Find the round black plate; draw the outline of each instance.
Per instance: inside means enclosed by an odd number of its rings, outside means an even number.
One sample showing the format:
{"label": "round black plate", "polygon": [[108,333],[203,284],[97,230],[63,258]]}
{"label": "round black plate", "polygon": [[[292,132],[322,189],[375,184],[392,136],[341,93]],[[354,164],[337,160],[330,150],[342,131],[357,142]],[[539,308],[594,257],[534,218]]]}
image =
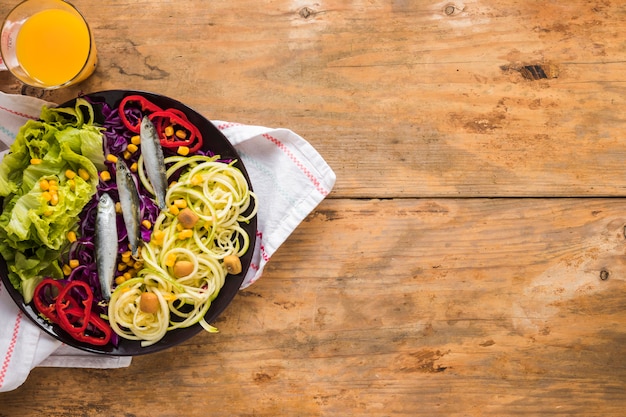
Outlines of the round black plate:
{"label": "round black plate", "polygon": [[[25,315],[44,331],[60,341],[66,344],[88,352],[110,355],[131,356],[156,352],[182,343],[203,330],[199,323],[188,328],[168,331],[162,340],[153,345],[146,347],[141,347],[139,341],[132,341],[121,338],[117,347],[112,345],[102,346],[94,346],[78,342],[57,326],[49,323],[41,318],[38,314],[32,303],[26,304],[21,294],[14,289],[8,278],[8,269],[5,261],[0,256],[0,278],[12,298]],[[203,148],[211,151],[225,159],[236,159],[235,166],[242,171],[251,190],[250,180],[244,165],[235,149],[221,132],[207,119],[195,111],[176,100],[160,95],[147,92],[123,90],[110,90],[88,94],[81,96],[95,103],[96,121],[102,124],[103,118],[100,112],[101,105],[96,103],[105,103],[115,108],[125,96],[140,94],[162,108],[173,108],[183,111],[191,122],[197,126],[203,135]],[[256,236],[257,221],[256,216],[248,223],[241,225],[250,237],[250,248],[241,259],[242,265],[242,273],[235,275],[228,275],[224,285],[208,311],[205,318],[208,323],[213,323],[230,303],[238,291],[249,268],[251,262]],[[75,99],[59,105],[59,107],[73,107]]]}

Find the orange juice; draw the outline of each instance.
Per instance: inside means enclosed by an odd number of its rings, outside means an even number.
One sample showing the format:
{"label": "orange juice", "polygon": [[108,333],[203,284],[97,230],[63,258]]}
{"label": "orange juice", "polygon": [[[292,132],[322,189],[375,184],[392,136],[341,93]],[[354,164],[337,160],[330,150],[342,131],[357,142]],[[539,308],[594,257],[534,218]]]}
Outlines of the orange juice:
{"label": "orange juice", "polygon": [[[36,13],[27,19],[18,32],[15,47],[16,56],[22,68],[29,76],[45,86],[57,86],[68,82],[80,75],[81,79],[89,76],[95,67],[95,51],[90,51],[92,46],[88,27],[82,18],[68,11],[59,9],[48,9]],[[86,73],[81,74],[84,68]]]}

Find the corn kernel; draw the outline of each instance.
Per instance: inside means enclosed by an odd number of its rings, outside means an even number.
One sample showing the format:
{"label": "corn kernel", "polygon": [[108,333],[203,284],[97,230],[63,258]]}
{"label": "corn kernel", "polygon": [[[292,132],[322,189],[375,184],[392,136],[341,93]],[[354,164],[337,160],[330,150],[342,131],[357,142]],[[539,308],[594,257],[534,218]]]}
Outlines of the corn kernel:
{"label": "corn kernel", "polygon": [[141,140],[140,135],[136,135],[132,137],[131,138],[131,143],[135,145],[139,145],[141,142]]}
{"label": "corn kernel", "polygon": [[152,239],[154,239],[156,241],[161,241],[164,239],[165,235],[165,233],[161,230],[155,230],[152,234]]}
{"label": "corn kernel", "polygon": [[190,229],[185,229],[178,233],[178,239],[181,240],[187,239],[192,237],[193,235],[193,231]]}
{"label": "corn kernel", "polygon": [[113,163],[116,163],[118,159],[117,156],[110,154],[109,153],[106,157],[106,160]]}
{"label": "corn kernel", "polygon": [[66,236],[69,242],[73,243],[76,242],[77,238],[77,236],[75,232],[73,231],[69,231]]}
{"label": "corn kernel", "polygon": [[133,268],[136,270],[138,270],[142,268],[143,267],[143,263],[140,261],[135,261],[133,264]]}
{"label": "corn kernel", "polygon": [[151,222],[149,220],[145,219],[140,223],[147,229],[150,229],[152,226]]}
{"label": "corn kernel", "polygon": [[131,158],[132,154],[130,151],[126,150],[122,153],[123,158],[127,160]]}
{"label": "corn kernel", "polygon": [[187,137],[187,132],[183,130],[177,130],[174,135],[180,139],[186,139]]}
{"label": "corn kernel", "polygon": [[186,156],[188,155],[190,151],[189,147],[185,146],[181,146],[177,148],[177,153],[182,156]]}
{"label": "corn kernel", "polygon": [[132,276],[129,272],[125,272],[122,276],[127,280],[132,278]]}
{"label": "corn kernel", "polygon": [[123,275],[115,278],[115,282],[118,286],[119,285],[125,282],[127,279]]}
{"label": "corn kernel", "polygon": [[203,180],[203,176],[200,174],[194,174],[190,180],[191,185],[196,186],[202,184]]}
{"label": "corn kernel", "polygon": [[53,215],[54,211],[52,210],[46,210],[43,214],[48,217]]}
{"label": "corn kernel", "polygon": [[179,208],[182,209],[187,207],[187,203],[186,200],[182,199],[178,199],[174,201],[174,205]]}
{"label": "corn kernel", "polygon": [[138,170],[138,166],[137,162],[133,162],[130,167],[130,170],[133,172],[137,172]]}
{"label": "corn kernel", "polygon": [[52,194],[48,191],[44,191],[43,193],[42,191],[42,197],[46,202],[50,202],[52,198]]}
{"label": "corn kernel", "polygon": [[55,179],[50,179],[49,182],[50,186],[53,186],[58,185],[58,181]]}
{"label": "corn kernel", "polygon": [[90,175],[89,174],[85,169],[79,167],[78,174],[83,180],[87,181],[90,179]]}
{"label": "corn kernel", "polygon": [[115,205],[115,212],[119,214],[122,212],[121,205],[121,203],[120,202],[116,202]]}
{"label": "corn kernel", "polygon": [[128,250],[130,251],[126,251],[121,254],[122,259],[130,259],[130,258],[132,255],[132,251]]}
{"label": "corn kernel", "polygon": [[65,174],[66,178],[71,179],[72,179],[76,176],[76,172],[70,169],[67,169],[65,172]]}
{"label": "corn kernel", "polygon": [[125,271],[127,269],[127,265],[124,263],[119,263],[117,266],[117,271],[120,272]]}
{"label": "corn kernel", "polygon": [[53,194],[55,194],[58,190],[59,189],[58,184],[55,183],[57,182],[49,182],[49,191]]}
{"label": "corn kernel", "polygon": [[65,264],[62,268],[63,274],[66,276],[70,275],[72,271],[72,269],[69,265]]}
{"label": "corn kernel", "polygon": [[40,164],[42,163],[42,159],[38,158],[32,158],[30,161],[31,164],[36,165]]}
{"label": "corn kernel", "polygon": [[46,191],[49,190],[49,184],[48,180],[44,179],[43,179],[41,180],[40,180],[39,184],[42,191]]}
{"label": "corn kernel", "polygon": [[169,267],[173,267],[176,261],[176,254],[170,253],[166,256],[165,265]]}
{"label": "corn kernel", "polygon": [[100,176],[101,180],[106,182],[111,180],[111,174],[107,171],[102,171],[100,174]]}
{"label": "corn kernel", "polygon": [[68,265],[69,263],[70,268],[74,269],[78,267],[80,264],[79,260],[75,259],[70,259]]}
{"label": "corn kernel", "polygon": [[56,206],[59,202],[59,197],[57,193],[53,193],[52,192],[50,201],[49,201],[51,205]]}
{"label": "corn kernel", "polygon": [[127,145],[127,149],[130,153],[134,153],[138,150],[138,146],[132,143]]}
{"label": "corn kernel", "polygon": [[180,209],[175,205],[170,205],[169,210],[170,213],[174,215],[178,215],[180,211]]}
{"label": "corn kernel", "polygon": [[164,132],[167,137],[172,136],[174,133],[174,129],[172,125],[165,127]]}
{"label": "corn kernel", "polygon": [[71,179],[67,181],[67,183],[71,191],[75,191],[75,181],[72,179]]}

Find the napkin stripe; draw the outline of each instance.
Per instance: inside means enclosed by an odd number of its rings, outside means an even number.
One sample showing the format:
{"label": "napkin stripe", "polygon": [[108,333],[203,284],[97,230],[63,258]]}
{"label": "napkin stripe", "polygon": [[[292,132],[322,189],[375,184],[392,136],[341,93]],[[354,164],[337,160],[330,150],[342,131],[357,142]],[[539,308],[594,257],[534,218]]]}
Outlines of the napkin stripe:
{"label": "napkin stripe", "polygon": [[[259,230],[257,230],[256,235],[258,240],[257,245],[259,248],[259,252],[262,259],[265,262],[269,261],[270,256],[267,253],[265,247],[261,242],[262,236],[263,238],[263,233]],[[252,270],[258,271],[261,267],[260,265],[254,262],[250,262],[249,268],[254,269]]]}
{"label": "napkin stripe", "polygon": [[15,322],[12,335],[3,363],[2,367],[0,370],[0,387],[4,386],[4,382],[13,353],[15,349],[16,344],[22,318],[22,312],[20,311],[17,316]]}
{"label": "napkin stripe", "polygon": [[310,172],[306,167],[289,149],[285,144],[275,137],[266,133],[262,135],[262,136],[274,144],[289,157],[289,158],[304,174],[315,187],[318,192],[324,197],[328,195],[329,191],[322,187],[320,182],[315,175]]}
{"label": "napkin stripe", "polygon": [[0,110],[3,110],[11,114],[16,115],[20,117],[36,120],[38,119],[38,116],[32,116],[28,114],[21,112],[15,111],[5,107],[1,106],[0,105]]}
{"label": "napkin stripe", "polygon": [[0,126],[0,132],[4,133],[9,139],[14,140],[15,138],[15,134],[10,130],[3,126]]}
{"label": "napkin stripe", "polygon": [[223,130],[227,129],[231,127],[239,126],[243,126],[242,125],[241,123],[227,122],[229,123],[223,123],[217,126],[216,126],[219,130]]}
{"label": "napkin stripe", "polygon": [[[265,262],[269,261],[270,257],[267,253],[265,246],[264,246],[262,242],[259,246],[260,250],[260,254],[262,258]],[[256,235],[260,242],[262,241],[263,237],[263,235],[262,231],[257,231]]]}

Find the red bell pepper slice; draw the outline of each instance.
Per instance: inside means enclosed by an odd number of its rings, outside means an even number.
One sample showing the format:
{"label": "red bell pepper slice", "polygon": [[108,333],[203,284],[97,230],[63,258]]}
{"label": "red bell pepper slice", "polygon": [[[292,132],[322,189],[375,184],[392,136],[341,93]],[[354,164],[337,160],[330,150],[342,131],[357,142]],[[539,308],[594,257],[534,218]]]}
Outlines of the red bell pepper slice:
{"label": "red bell pepper slice", "polygon": [[[167,148],[176,148],[182,146],[189,146],[191,154],[195,152],[202,146],[202,136],[198,128],[187,119],[186,115],[177,109],[168,109],[155,112],[149,115],[150,120],[154,123],[158,133],[161,145]],[[189,136],[184,139],[177,138],[175,135],[171,137],[167,137],[164,132],[167,123],[180,126],[188,132]]]}
{"label": "red bell pepper slice", "polygon": [[[133,105],[139,108],[143,114],[148,116],[155,126],[159,135],[160,142],[163,147],[174,148],[185,146],[189,147],[191,153],[198,151],[202,145],[202,136],[198,128],[192,123],[188,119],[184,112],[180,110],[172,108],[164,110],[146,98],[140,95],[130,95],[122,99],[119,105],[118,109],[121,120],[125,127],[134,133],[140,133],[141,127],[141,117],[139,117],[135,124],[129,120],[125,110],[129,105]],[[175,124],[188,131],[189,137],[185,139],[180,139],[175,137],[169,138],[164,133],[166,122],[170,124]]]}
{"label": "red bell pepper slice", "polygon": [[35,288],[34,303],[38,311],[52,322],[58,325],[73,338],[78,341],[95,345],[105,345],[110,342],[112,335],[112,330],[108,323],[96,314],[92,314],[93,298],[93,292],[87,283],[80,281],[72,281],[64,285],[60,282],[50,278],[46,278]]}
{"label": "red bell pepper slice", "polygon": [[73,337],[78,341],[99,346],[106,345],[111,340],[112,334],[112,330],[108,323],[97,315],[91,315],[88,322],[89,326],[84,331],[72,334]]}
{"label": "red bell pepper slice", "polygon": [[55,306],[58,295],[63,290],[63,285],[59,282],[51,278],[46,278],[36,287],[33,299],[36,309],[51,322],[58,324],[59,321]]}
{"label": "red bell pepper slice", "polygon": [[[62,290],[56,300],[56,311],[59,320],[59,324],[62,328],[70,333],[82,332],[86,329],[91,315],[91,311],[93,300],[93,292],[86,282],[74,280],[68,283]],[[85,297],[82,301],[82,307],[76,298],[70,294],[70,291],[82,287]],[[73,291],[75,294],[80,295],[77,291]]]}
{"label": "red bell pepper slice", "polygon": [[134,124],[129,121],[125,111],[127,106],[131,103],[135,103],[139,105],[140,110],[145,114],[152,112],[161,111],[162,109],[155,104],[150,101],[146,98],[140,95],[130,95],[122,99],[119,105],[118,109],[120,118],[123,124],[130,130],[135,133],[139,133],[141,124],[141,116],[136,124]]}

